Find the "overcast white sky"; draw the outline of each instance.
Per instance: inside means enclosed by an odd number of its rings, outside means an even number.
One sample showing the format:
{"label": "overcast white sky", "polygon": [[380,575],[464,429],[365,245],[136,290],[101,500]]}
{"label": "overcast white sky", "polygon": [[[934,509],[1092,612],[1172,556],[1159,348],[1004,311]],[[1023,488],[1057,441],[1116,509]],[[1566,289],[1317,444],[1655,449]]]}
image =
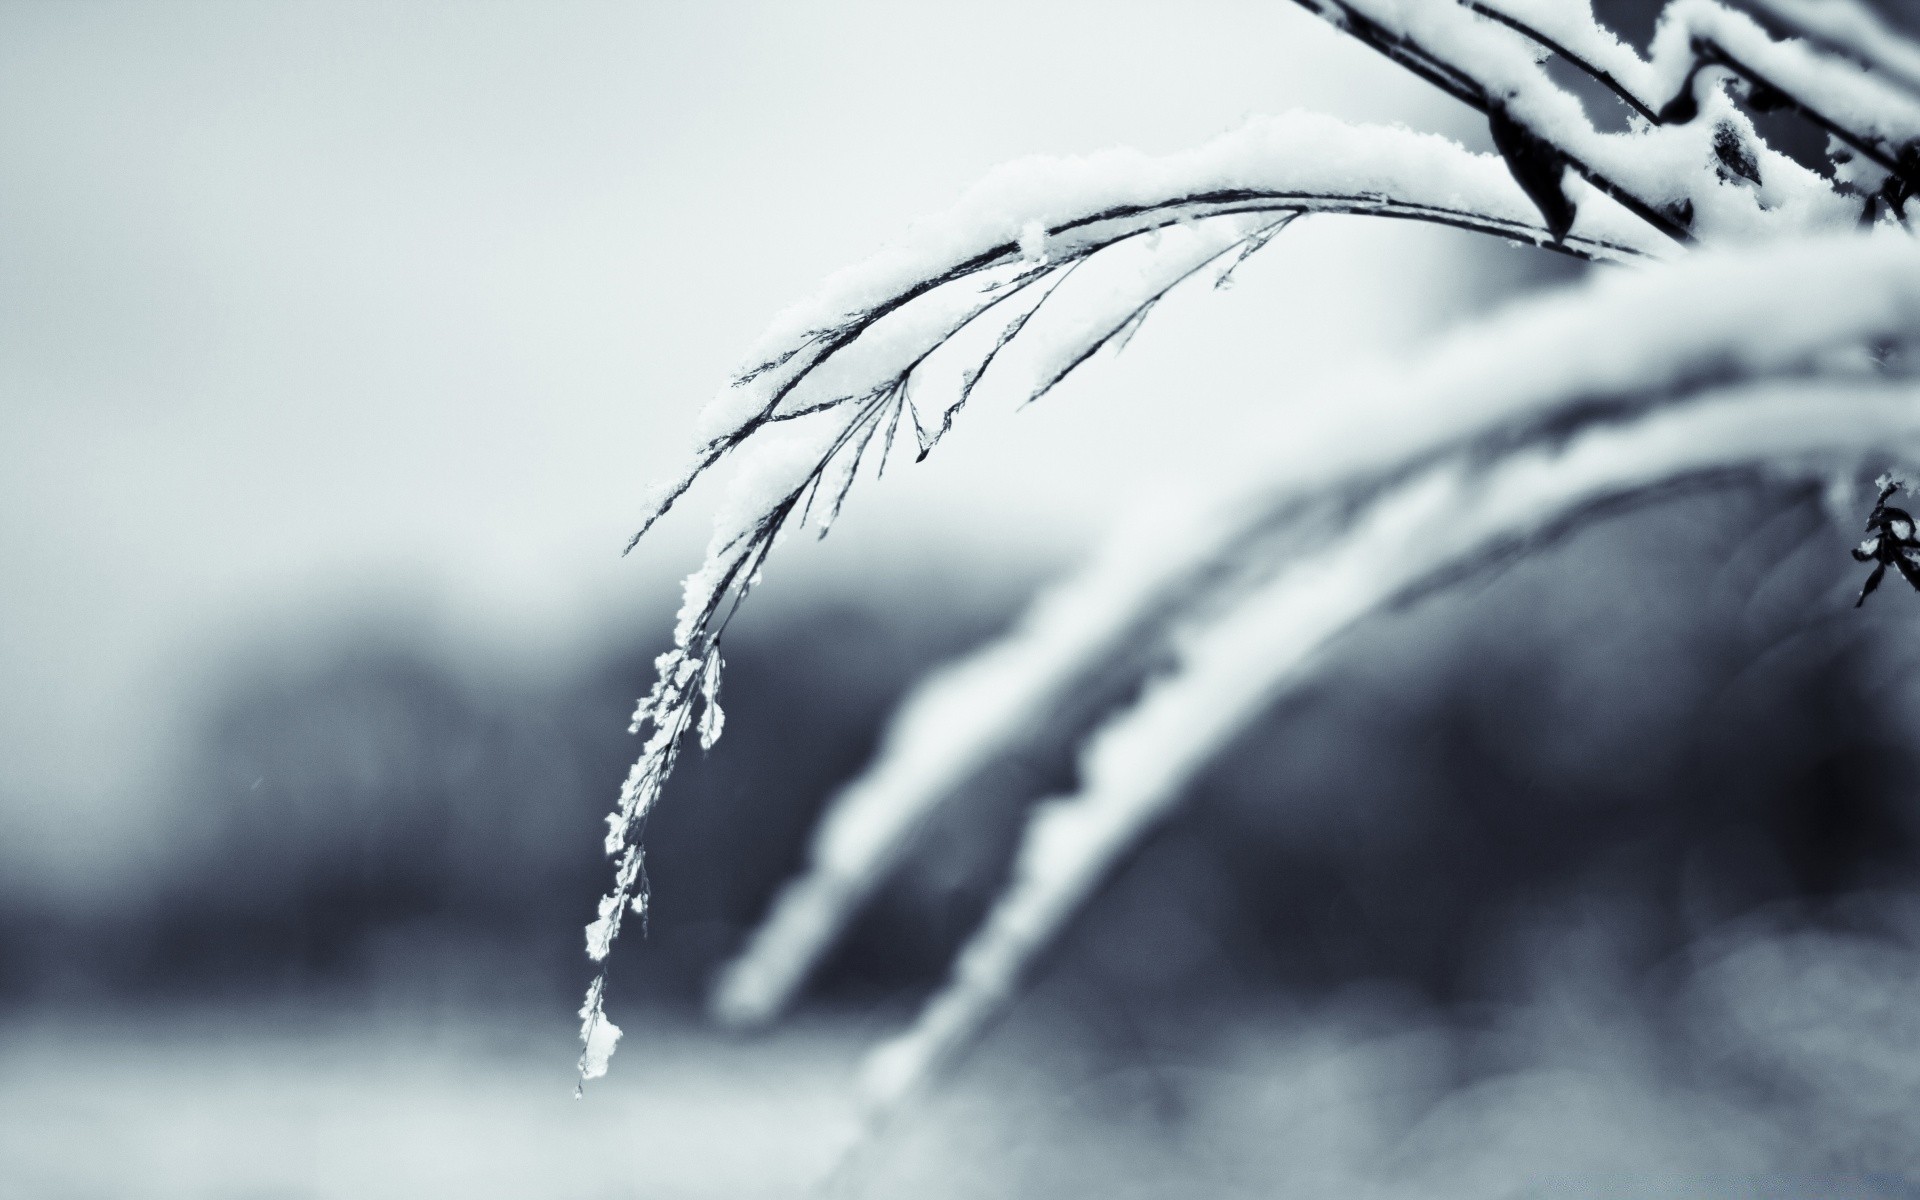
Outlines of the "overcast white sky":
{"label": "overcast white sky", "polygon": [[[1028,153],[1188,146],[1256,114],[1298,106],[1479,136],[1426,88],[1281,0],[900,3],[102,4],[52,0],[0,5],[0,845],[0,871],[50,852],[130,844],[202,681],[236,640],[382,604],[426,610],[449,631],[538,655],[589,644],[613,620],[637,620],[701,541],[698,502],[634,560],[617,557],[648,483],[677,465],[698,407],[773,313],[1003,160]],[[932,460],[862,495],[827,550],[792,570],[793,585],[867,568],[924,540],[1045,560],[1079,545],[1110,508],[1202,472],[1241,414],[1285,402],[1285,388],[1355,357],[1397,351],[1448,314],[1460,272],[1489,270],[1448,234],[1325,220],[1286,235],[1230,293],[1168,306],[1126,352],[1028,412],[972,412]],[[777,571],[757,603],[778,603]]]}

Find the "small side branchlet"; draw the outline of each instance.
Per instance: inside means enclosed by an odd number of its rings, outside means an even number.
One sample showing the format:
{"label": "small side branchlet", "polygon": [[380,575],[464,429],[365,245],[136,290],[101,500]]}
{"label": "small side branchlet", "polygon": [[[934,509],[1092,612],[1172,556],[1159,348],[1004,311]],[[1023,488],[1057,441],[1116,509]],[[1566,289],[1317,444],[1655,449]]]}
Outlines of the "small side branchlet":
{"label": "small side branchlet", "polygon": [[1863,527],[1869,536],[1851,551],[1853,558],[1860,563],[1872,562],[1876,564],[1867,577],[1855,604],[1859,608],[1880,584],[1889,566],[1894,567],[1916,591],[1920,591],[1920,538],[1916,538],[1915,519],[1907,510],[1889,505],[1888,501],[1903,489],[1903,482],[1888,474],[1875,481],[1880,490],[1875,504]]}

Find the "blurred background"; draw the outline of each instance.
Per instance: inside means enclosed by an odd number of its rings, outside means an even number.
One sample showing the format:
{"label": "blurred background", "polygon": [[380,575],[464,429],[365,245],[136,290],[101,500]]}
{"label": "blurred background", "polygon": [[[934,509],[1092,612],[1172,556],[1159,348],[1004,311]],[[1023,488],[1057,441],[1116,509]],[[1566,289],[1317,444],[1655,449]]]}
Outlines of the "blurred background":
{"label": "blurred background", "polygon": [[[612,1013],[628,1032],[610,1078],[571,1101],[583,926],[607,880],[601,823],[636,748],[625,727],[705,536],[706,492],[623,559],[648,484],[680,467],[697,410],[772,315],[1008,158],[1125,145],[1166,152],[1295,105],[1487,141],[1480,121],[1287,3],[660,4],[6,3],[0,22],[0,1197],[761,1196],[846,1195],[1920,1195],[1920,907],[1915,907],[1916,600],[1896,590],[1854,613],[1850,516],[1807,494],[1696,496],[1604,524],[1524,564],[1369,627],[1311,692],[1278,708],[1104,892],[1009,1017],[937,1093],[853,1154],[852,1067],[932,986],[1000,882],[1025,804],[1065,781],[1070,763],[1042,761],[928,832],[786,1027],[753,1041],[722,1038],[700,1020],[704,986],[800,860],[813,816],[869,756],[885,714],[920,674],[1003,630],[1035,588],[1071,569],[1117,514],[1191,488],[1238,428],[1271,422],[1356,363],[1399,358],[1489,308],[1574,277],[1557,259],[1442,232],[1316,217],[1249,262],[1232,293],[1175,297],[1132,344],[1029,409],[977,404],[933,457],[857,494],[831,540],[786,546],[728,639],[728,737],[683,765],[649,831],[652,931],[615,954]],[[1654,5],[1601,6],[1640,40]]]}

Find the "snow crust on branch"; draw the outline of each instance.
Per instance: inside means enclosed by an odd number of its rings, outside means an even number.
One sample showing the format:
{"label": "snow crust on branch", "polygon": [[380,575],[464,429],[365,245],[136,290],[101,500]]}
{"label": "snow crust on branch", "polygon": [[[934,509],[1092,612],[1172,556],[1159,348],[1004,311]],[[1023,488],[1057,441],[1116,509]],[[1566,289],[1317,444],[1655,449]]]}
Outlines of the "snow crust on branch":
{"label": "snow crust on branch", "polygon": [[[947,211],[914,224],[899,242],[829,278],[815,295],[782,312],[748,354],[744,382],[723,388],[702,414],[697,436],[704,445],[729,438],[785,398],[780,389],[821,357],[828,346],[821,334],[925,291],[925,283],[1032,260],[1027,247],[1044,244],[1057,262],[1064,253],[1167,218],[1186,221],[1254,201],[1309,211],[1337,202],[1476,216],[1512,227],[1511,236],[1545,240],[1536,215],[1498,157],[1471,153],[1444,137],[1384,126],[1357,126],[1315,113],[1297,111],[1255,120],[1194,150],[1159,157],[1122,147],[1082,157],[1031,157],[994,169]],[[1604,257],[1659,249],[1644,228],[1619,212],[1596,212],[1580,230]]]}
{"label": "snow crust on branch", "polygon": [[[1750,16],[1711,0],[1673,0],[1662,11],[1646,60],[1594,18],[1589,0],[1485,0],[1479,7],[1516,19],[1608,73],[1634,93],[1645,107],[1657,111],[1681,93],[1702,61],[1712,64],[1712,50],[1703,55],[1703,43],[1728,52],[1741,64],[1757,69],[1779,88],[1837,120],[1895,146],[1920,135],[1920,108],[1908,93],[1856,65],[1796,40],[1775,39]],[[1768,0],[1803,17],[1826,6],[1798,0]],[[1889,45],[1900,41],[1887,30]],[[1830,17],[1822,25],[1835,27]]]}
{"label": "snow crust on branch", "polygon": [[1675,64],[1697,55],[1699,42],[1709,41],[1734,69],[1753,68],[1773,87],[1859,135],[1871,137],[1893,152],[1920,137],[1920,104],[1908,92],[1846,60],[1819,51],[1802,40],[1775,40],[1751,17],[1709,0],[1676,0],[1664,12],[1650,53],[1670,79]]}
{"label": "snow crust on branch", "polygon": [[[603,1010],[604,980],[597,980],[590,988],[579,1014],[582,1020],[580,1039],[584,1045],[578,1068],[581,1082],[605,1076],[609,1060],[622,1033],[621,1029],[605,1018]],[[576,1089],[576,1099],[582,1094]]]}

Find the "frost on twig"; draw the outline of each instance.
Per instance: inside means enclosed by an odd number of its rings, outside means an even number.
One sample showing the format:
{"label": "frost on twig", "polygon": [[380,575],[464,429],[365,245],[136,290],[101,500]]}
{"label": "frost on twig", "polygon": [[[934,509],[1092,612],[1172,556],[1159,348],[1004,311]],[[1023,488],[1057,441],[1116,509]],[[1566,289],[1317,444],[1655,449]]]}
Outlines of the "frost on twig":
{"label": "frost on twig", "polygon": [[[580,1038],[583,1044],[583,1051],[577,1067],[581,1082],[600,1077],[606,1073],[609,1060],[622,1033],[618,1027],[606,1019],[603,1008],[604,980],[596,980],[590,988],[579,1015],[582,1020]],[[582,1091],[577,1086],[575,1096],[580,1099]]]}

